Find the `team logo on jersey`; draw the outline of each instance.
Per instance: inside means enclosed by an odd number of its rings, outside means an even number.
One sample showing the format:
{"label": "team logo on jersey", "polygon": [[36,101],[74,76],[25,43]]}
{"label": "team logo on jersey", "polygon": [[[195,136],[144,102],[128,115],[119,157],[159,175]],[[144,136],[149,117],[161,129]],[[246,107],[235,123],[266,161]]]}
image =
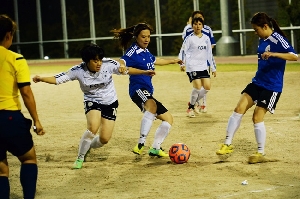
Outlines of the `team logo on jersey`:
{"label": "team logo on jersey", "polygon": [[266,100],[264,100],[260,102],[264,103],[262,104],[266,104]]}
{"label": "team logo on jersey", "polygon": [[198,49],[201,50],[206,50],[206,46],[198,46]]}
{"label": "team logo on jersey", "polygon": [[269,45],[265,48],[265,52],[270,52],[270,45]]}
{"label": "team logo on jersey", "polygon": [[193,76],[197,76],[197,72],[195,70],[193,73]]}
{"label": "team logo on jersey", "polygon": [[93,102],[88,102],[88,104],[87,104],[90,108],[93,104]]}

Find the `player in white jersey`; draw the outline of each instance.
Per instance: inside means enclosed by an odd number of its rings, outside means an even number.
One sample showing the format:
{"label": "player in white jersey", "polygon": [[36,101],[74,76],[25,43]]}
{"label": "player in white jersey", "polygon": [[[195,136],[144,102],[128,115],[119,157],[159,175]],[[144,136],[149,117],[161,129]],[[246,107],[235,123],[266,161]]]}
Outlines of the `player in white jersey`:
{"label": "player in white jersey", "polygon": [[257,163],[265,162],[268,160],[263,156],[265,155],[266,129],[264,123],[264,116],[268,111],[273,114],[282,91],[283,85],[284,73],[286,64],[286,60],[293,61],[298,61],[298,56],[275,20],[270,17],[265,13],[259,12],[252,17],[251,22],[252,27],[259,38],[259,43],[257,51],[258,59],[258,68],[256,73],[252,80],[241,93],[240,99],[228,121],[226,136],[224,142],[221,147],[216,153],[222,159],[227,158],[227,155],[233,152],[232,140],[241,123],[243,115],[254,105],[256,106],[252,115],[252,119],[257,146],[257,152],[249,156],[248,163],[252,164]]}
{"label": "player in white jersey", "polygon": [[[90,148],[98,148],[108,143],[112,135],[113,130],[117,114],[118,102],[117,95],[112,77],[112,73],[117,75],[126,74],[134,75],[139,74],[154,76],[155,72],[151,70],[141,70],[129,67],[124,67],[126,66],[112,59],[104,58],[104,50],[95,44],[87,44],[81,51],[81,55],[83,62],[71,68],[66,72],[60,73],[54,76],[46,77],[35,76],[33,79],[34,82],[44,82],[58,85],[70,81],[77,80],[84,95],[84,104],[87,123],[87,128],[83,134],[80,141],[79,146],[78,156],[73,166],[74,169],[81,169],[86,154]],[[100,128],[102,126],[98,137],[96,135]]]}
{"label": "player in white jersey", "polygon": [[216,77],[216,65],[212,53],[211,44],[208,36],[202,33],[203,24],[203,20],[200,18],[193,18],[192,21],[194,32],[187,37],[184,41],[181,49],[179,54],[179,58],[184,62],[184,65],[181,65],[181,70],[184,71],[185,69],[190,81],[193,85],[193,88],[191,94],[189,106],[187,112],[189,117],[195,117],[194,111],[195,109],[195,103],[201,99],[210,90],[211,84],[210,79],[210,75],[208,71],[207,62],[208,61],[210,65],[212,70],[212,74]]}
{"label": "player in white jersey", "polygon": [[[183,40],[189,35],[194,32],[192,25],[192,20],[193,18],[197,18],[201,17],[204,22],[204,15],[202,11],[198,10],[199,11],[193,11],[193,12],[187,23],[187,24],[184,29],[182,35]],[[212,49],[216,46],[216,42],[214,38],[214,36],[212,30],[208,25],[204,24],[202,29],[202,33],[207,35],[210,39]],[[196,113],[203,112],[207,112],[206,95],[206,93],[202,99],[203,101],[201,104],[199,100],[196,102],[195,111]],[[208,68],[210,68],[209,63],[206,64],[208,64]]]}

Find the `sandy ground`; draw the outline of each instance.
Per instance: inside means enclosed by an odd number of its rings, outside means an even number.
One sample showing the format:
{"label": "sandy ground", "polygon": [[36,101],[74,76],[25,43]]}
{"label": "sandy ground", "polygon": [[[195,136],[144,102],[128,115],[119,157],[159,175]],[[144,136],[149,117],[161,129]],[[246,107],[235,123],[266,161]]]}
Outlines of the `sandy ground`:
{"label": "sandy ground", "polygon": [[[191,86],[185,73],[177,72],[158,72],[153,79],[155,90],[154,96],[166,106],[174,117],[174,123],[171,130],[162,147],[168,150],[171,145],[178,142],[183,142],[191,149],[191,155],[188,163],[179,165],[170,162],[169,158],[150,158],[146,152],[139,157],[130,152],[138,140],[140,122],[142,115],[128,96],[128,76],[114,76],[115,84],[118,93],[119,103],[118,115],[112,139],[106,146],[97,150],[92,150],[84,164],[83,169],[72,171],[71,167],[76,158],[79,140],[86,127],[86,122],[83,108],[82,95],[77,82],[72,82],[58,86],[50,85],[41,83],[32,85],[41,121],[47,133],[41,137],[33,135],[39,163],[39,171],[36,199],[77,199],[84,198],[89,199],[100,198],[123,199],[183,198],[187,199],[196,198],[217,199],[221,198],[242,199],[283,199],[300,198],[300,156],[299,147],[300,107],[298,103],[300,95],[299,72],[287,72],[285,76],[285,86],[274,116],[268,113],[265,117],[265,123],[267,131],[266,157],[272,161],[259,164],[248,164],[247,160],[249,155],[256,151],[256,144],[251,117],[253,112],[253,107],[244,116],[240,127],[234,138],[235,151],[231,157],[222,162],[215,153],[224,139],[228,119],[240,96],[240,92],[250,81],[255,72],[219,72],[217,77],[212,79],[212,88],[208,95],[208,112],[199,115],[195,118],[186,118],[186,110],[191,90]],[[22,199],[22,192],[19,180],[19,163],[15,157],[8,155],[10,167],[11,199]],[[155,120],[145,146],[152,146],[154,133],[161,121]],[[248,185],[240,185],[243,180],[248,180]],[[24,114],[28,115],[24,108]]]}

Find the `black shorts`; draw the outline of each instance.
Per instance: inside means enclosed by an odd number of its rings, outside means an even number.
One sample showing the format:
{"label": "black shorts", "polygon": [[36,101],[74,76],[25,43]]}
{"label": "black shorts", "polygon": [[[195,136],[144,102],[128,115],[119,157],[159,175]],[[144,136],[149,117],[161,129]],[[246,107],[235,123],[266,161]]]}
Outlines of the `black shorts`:
{"label": "black shorts", "polygon": [[252,99],[257,106],[265,108],[272,114],[274,113],[276,106],[281,94],[281,92],[276,92],[265,89],[256,85],[252,83],[251,83],[246,86],[246,88],[240,93],[247,93]]}
{"label": "black shorts", "polygon": [[203,70],[205,71],[198,71],[186,72],[187,76],[189,77],[189,81],[191,82],[196,79],[206,78],[210,78],[210,75],[208,70]]}
{"label": "black shorts", "polygon": [[91,110],[97,110],[101,112],[101,117],[105,118],[109,120],[116,120],[118,104],[118,100],[116,100],[116,101],[109,105],[106,105],[91,101],[84,101],[85,114],[86,114]]}
{"label": "black shorts", "polygon": [[159,115],[166,113],[168,110],[163,106],[161,102],[157,101],[151,94],[149,91],[143,88],[142,89],[136,90],[135,94],[131,97],[132,101],[139,107],[142,112],[144,112],[144,104],[148,99],[152,99],[156,102],[157,108],[156,114]]}
{"label": "black shorts", "polygon": [[11,111],[1,110],[0,113],[0,161],[1,161],[7,158],[7,150],[15,156],[21,156],[28,152],[32,148],[34,144],[32,138],[31,132],[30,131],[32,123],[30,119],[25,118],[21,111]]}

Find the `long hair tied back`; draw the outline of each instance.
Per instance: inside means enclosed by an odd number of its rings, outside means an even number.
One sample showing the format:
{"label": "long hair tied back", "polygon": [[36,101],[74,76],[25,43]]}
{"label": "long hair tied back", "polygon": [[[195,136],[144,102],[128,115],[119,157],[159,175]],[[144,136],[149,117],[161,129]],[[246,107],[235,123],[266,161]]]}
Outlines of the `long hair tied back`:
{"label": "long hair tied back", "polygon": [[254,24],[260,27],[264,27],[265,23],[266,24],[272,29],[277,32],[284,37],[286,37],[286,36],[282,30],[280,28],[276,20],[270,17],[265,13],[263,12],[259,12],[255,13],[251,20],[251,24]]}
{"label": "long hair tied back", "polygon": [[129,47],[129,42],[134,38],[138,36],[142,30],[146,30],[147,28],[151,33],[153,30],[153,28],[149,25],[146,23],[139,23],[135,25],[127,28],[114,29],[109,32],[114,32],[114,39],[118,39],[119,40],[121,49],[125,50],[126,49]]}

